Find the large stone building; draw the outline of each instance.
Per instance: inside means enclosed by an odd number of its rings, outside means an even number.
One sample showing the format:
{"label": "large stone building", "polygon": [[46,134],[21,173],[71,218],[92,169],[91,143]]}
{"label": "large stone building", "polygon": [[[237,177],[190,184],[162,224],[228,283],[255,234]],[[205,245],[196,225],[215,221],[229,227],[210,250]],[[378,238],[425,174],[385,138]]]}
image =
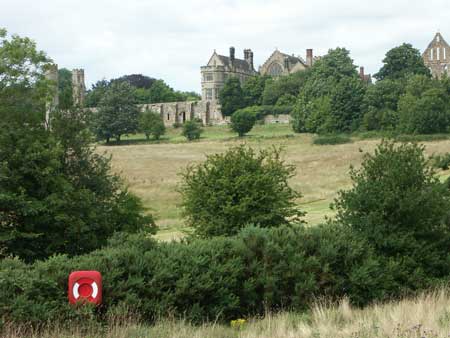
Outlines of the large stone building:
{"label": "large stone building", "polygon": [[313,58],[313,49],[307,49],[306,56],[306,60],[302,59],[300,56],[290,55],[280,52],[277,48],[272,54],[264,63],[259,69],[259,73],[262,75],[267,75],[275,77],[287,75],[300,71],[304,70],[309,67],[311,67],[318,58]]}
{"label": "large stone building", "polygon": [[206,66],[201,66],[201,77],[202,99],[204,101],[217,101],[219,98],[219,93],[222,88],[229,77],[232,76],[239,78],[242,84],[248,77],[255,75],[257,73],[254,68],[253,61],[253,52],[249,49],[244,49],[244,59],[239,59],[235,57],[235,48],[231,46],[229,56],[219,55],[215,50],[213,54],[210,58]]}
{"label": "large stone building", "polygon": [[422,56],[425,64],[429,68],[431,72],[434,77],[441,78],[444,73],[450,74],[450,48],[449,44],[445,41],[442,35],[438,32],[430,43],[427,48],[424,52]]}

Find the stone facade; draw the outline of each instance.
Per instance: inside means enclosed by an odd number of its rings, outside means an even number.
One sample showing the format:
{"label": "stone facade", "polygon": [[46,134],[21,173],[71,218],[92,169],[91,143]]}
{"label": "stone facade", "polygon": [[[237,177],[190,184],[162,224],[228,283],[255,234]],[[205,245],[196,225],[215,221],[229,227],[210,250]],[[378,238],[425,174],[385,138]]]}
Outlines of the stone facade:
{"label": "stone facade", "polygon": [[73,103],[75,106],[79,106],[84,107],[86,89],[85,82],[84,74],[84,70],[82,69],[73,69],[72,72],[72,87]]}
{"label": "stone facade", "polygon": [[268,75],[274,77],[282,76],[291,74],[295,72],[304,70],[309,66],[305,60],[298,56],[293,55],[289,55],[281,52],[279,50],[275,50],[269,58],[265,61],[263,65],[259,67],[259,73],[262,75]]}
{"label": "stone facade", "polygon": [[165,103],[145,104],[138,105],[141,111],[150,110],[159,113],[166,126],[171,126],[176,123],[183,123],[190,120],[197,119],[201,119],[204,125],[213,124],[221,124],[225,123],[222,114],[220,113],[220,109],[215,101],[205,101],[189,101]]}
{"label": "stone facade", "polygon": [[430,43],[425,51],[422,56],[425,64],[429,68],[431,72],[434,77],[441,78],[445,73],[450,75],[450,47],[441,34],[438,32]]}
{"label": "stone facade", "polygon": [[239,78],[242,84],[248,77],[258,74],[257,73],[254,68],[253,61],[253,52],[249,49],[244,49],[244,59],[239,59],[235,57],[235,48],[230,46],[230,56],[218,55],[215,50],[213,54],[210,58],[206,66],[201,66],[201,77],[202,97],[202,101],[210,101],[217,102],[219,98],[219,92],[223,87],[228,78],[233,76]]}

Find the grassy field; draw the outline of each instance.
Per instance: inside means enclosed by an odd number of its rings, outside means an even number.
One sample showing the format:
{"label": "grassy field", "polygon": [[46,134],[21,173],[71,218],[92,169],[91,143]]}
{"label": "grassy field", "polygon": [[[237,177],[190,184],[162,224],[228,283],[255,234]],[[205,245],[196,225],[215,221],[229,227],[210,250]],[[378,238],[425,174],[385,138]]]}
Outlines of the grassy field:
{"label": "grassy field", "polygon": [[[284,155],[286,162],[293,164],[297,167],[297,174],[291,181],[292,186],[304,195],[298,202],[307,213],[306,221],[312,225],[322,222],[326,216],[333,216],[329,206],[335,197],[338,190],[347,188],[350,184],[348,172],[350,165],[359,166],[364,152],[371,152],[379,142],[379,139],[361,140],[355,137],[352,143],[337,145],[312,145],[313,136],[306,134],[294,134],[288,124],[257,125],[247,137],[240,139],[225,126],[207,127],[200,141],[186,142],[179,129],[169,128],[161,142],[146,141],[144,135],[136,135],[124,140],[126,144],[110,146],[100,145],[98,150],[112,155],[113,170],[122,175],[132,191],[142,198],[146,206],[156,217],[160,230],[157,236],[163,240],[167,240],[180,237],[185,229],[180,214],[180,196],[176,190],[180,179],[179,173],[183,172],[189,164],[203,161],[206,155],[224,151],[231,146],[246,143],[258,149],[274,145],[283,147],[285,151]],[[450,152],[450,140],[425,142],[428,154]],[[447,177],[450,172],[441,172],[442,177]]]}
{"label": "grassy field", "polygon": [[317,303],[306,314],[284,313],[267,315],[262,319],[250,319],[238,326],[211,324],[199,326],[193,326],[188,323],[181,321],[164,320],[153,326],[140,325],[133,317],[117,320],[110,320],[107,327],[93,327],[83,331],[78,327],[74,326],[69,330],[56,327],[54,323],[49,324],[49,329],[44,332],[30,332],[23,328],[6,325],[2,338],[17,338],[21,337],[36,338],[66,338],[98,338],[102,337],[115,338],[226,338],[376,338],[442,338],[450,336],[450,295],[448,290],[443,290],[424,294],[417,297],[396,302],[370,306],[364,309],[353,309],[345,299],[336,305],[323,304]]}

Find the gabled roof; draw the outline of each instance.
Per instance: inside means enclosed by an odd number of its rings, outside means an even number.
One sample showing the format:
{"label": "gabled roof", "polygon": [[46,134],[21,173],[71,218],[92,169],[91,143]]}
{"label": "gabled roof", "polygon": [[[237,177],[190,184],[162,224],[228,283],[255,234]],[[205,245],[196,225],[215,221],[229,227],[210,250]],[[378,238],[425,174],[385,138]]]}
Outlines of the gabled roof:
{"label": "gabled roof", "polygon": [[445,40],[440,32],[438,32],[428,46],[427,49],[433,48],[436,45],[441,44],[445,46],[449,47],[448,43]]}
{"label": "gabled roof", "polygon": [[289,55],[285,53],[283,53],[277,49],[276,49],[265,62],[262,66],[263,67],[267,66],[267,64],[271,62],[273,57],[277,54],[281,56],[282,56],[283,60],[287,58],[288,58],[290,65],[294,66],[295,64],[300,63],[306,66],[306,62],[300,57],[295,56],[293,55]]}
{"label": "gabled roof", "polygon": [[[253,70],[248,62],[244,60],[235,58],[233,64],[235,67],[246,71],[249,72],[253,71]],[[221,61],[225,66],[227,66],[231,67],[231,61],[230,57],[217,54],[217,55]]]}

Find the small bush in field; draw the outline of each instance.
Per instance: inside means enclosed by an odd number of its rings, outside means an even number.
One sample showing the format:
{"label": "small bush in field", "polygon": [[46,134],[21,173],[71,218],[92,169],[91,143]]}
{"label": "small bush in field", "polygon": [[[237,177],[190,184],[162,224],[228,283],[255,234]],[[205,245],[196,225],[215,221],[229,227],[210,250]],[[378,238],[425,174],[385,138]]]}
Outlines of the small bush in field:
{"label": "small bush in field", "polygon": [[182,135],[188,139],[190,141],[194,140],[199,139],[201,134],[203,131],[201,124],[196,121],[192,120],[184,123],[182,129]]}
{"label": "small bush in field", "polygon": [[139,127],[140,131],[146,135],[147,140],[152,136],[157,141],[165,132],[165,126],[160,114],[150,111],[146,111],[141,114],[139,121]]}
{"label": "small bush in field", "polygon": [[255,125],[256,121],[256,117],[254,113],[245,109],[241,109],[232,114],[231,119],[231,128],[234,132],[238,133],[239,137],[241,137],[248,133],[253,127]]}
{"label": "small bush in field", "polygon": [[282,160],[280,150],[275,148],[258,152],[247,146],[239,146],[230,149],[222,154],[216,154],[207,156],[206,162],[191,166],[182,174],[183,180],[180,189],[183,199],[182,205],[187,223],[195,229],[196,236],[205,237],[228,235],[233,235],[246,225],[252,224],[264,227],[274,227],[298,221],[303,214],[298,208],[295,201],[301,195],[289,186],[288,181],[294,174],[295,167],[287,164]]}
{"label": "small bush in field", "polygon": [[438,168],[444,170],[448,170],[450,166],[450,153],[445,153],[447,154],[440,155],[436,155],[432,157],[432,163],[435,168]]}
{"label": "small bush in field", "polygon": [[351,143],[352,141],[350,137],[345,135],[323,135],[317,137],[313,139],[313,144],[318,145],[331,145],[340,144]]}

